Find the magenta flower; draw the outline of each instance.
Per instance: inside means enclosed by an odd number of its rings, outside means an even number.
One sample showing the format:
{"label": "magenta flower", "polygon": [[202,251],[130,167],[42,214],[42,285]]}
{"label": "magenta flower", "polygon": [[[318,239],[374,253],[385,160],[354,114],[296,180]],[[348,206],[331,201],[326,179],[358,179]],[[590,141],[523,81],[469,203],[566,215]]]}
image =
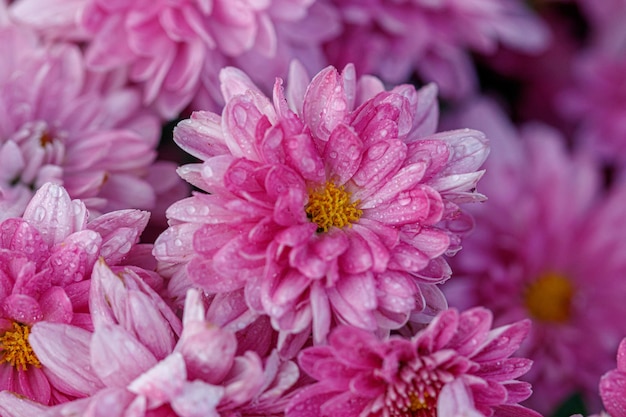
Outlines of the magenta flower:
{"label": "magenta flower", "polygon": [[[90,301],[95,328],[94,334],[68,324],[40,323],[34,327],[30,338],[33,350],[53,380],[62,381],[62,392],[77,399],[48,409],[46,416],[93,415],[104,412],[113,416],[131,415],[144,416],[271,416],[280,414],[286,403],[282,396],[298,380],[298,368],[294,363],[281,361],[275,352],[263,358],[252,352],[238,353],[236,337],[231,333],[205,321],[205,312],[199,291],[190,290],[186,301],[182,324],[159,296],[132,271],[127,269],[115,273],[101,260],[94,268]],[[28,404],[20,403],[6,395],[0,398],[0,407],[11,417]],[[34,406],[27,409],[35,415],[42,410]]]}
{"label": "magenta flower", "polygon": [[526,320],[491,330],[492,315],[487,309],[476,308],[460,313],[453,309],[442,312],[422,331],[409,340],[393,336],[383,342],[364,330],[341,325],[330,334],[328,346],[319,346],[305,349],[299,356],[299,365],[317,382],[298,391],[286,410],[286,417],[375,416],[414,416],[427,417],[465,415],[494,415],[539,416],[537,413],[517,404],[531,395],[530,384],[515,379],[526,373],[531,365],[530,359],[509,357],[520,345],[530,328],[530,322]]}
{"label": "magenta flower", "polygon": [[626,257],[623,250],[626,238],[621,231],[626,224],[623,202],[626,197],[626,187],[615,188],[609,193],[604,191],[599,169],[586,154],[568,155],[561,136],[544,126],[528,124],[518,133],[493,106],[475,102],[458,123],[484,129],[492,136],[493,156],[486,164],[487,171],[480,188],[491,197],[486,203],[471,210],[476,220],[476,229],[464,241],[464,248],[451,262],[456,277],[443,287],[451,305],[461,307],[480,305],[492,310],[497,324],[528,318],[533,321],[533,329],[519,353],[537,364],[527,375],[536,392],[527,404],[541,412],[549,413],[572,392],[582,392],[591,410],[598,403],[597,382],[601,375],[611,368],[615,349],[626,332],[626,322],[614,319],[626,315],[623,296],[626,292]]}
{"label": "magenta flower", "polygon": [[[219,69],[234,59],[245,66],[250,65],[254,68],[267,66],[280,72],[272,73],[272,77],[286,71],[289,60],[302,51],[312,59],[316,55],[321,57],[320,44],[339,30],[337,19],[329,8],[319,5],[312,7],[314,0],[267,1],[257,2],[235,2],[228,0],[205,1],[193,0],[120,2],[112,3],[100,0],[53,0],[43,7],[36,1],[25,0],[11,6],[11,15],[17,20],[42,30],[46,35],[87,39],[86,48],[87,63],[90,69],[101,70],[127,68],[129,80],[142,86],[144,103],[155,107],[164,118],[173,119],[200,93],[202,103],[211,104],[211,110],[222,104],[216,81]],[[313,62],[320,68],[325,63],[319,59]],[[309,18],[309,7],[314,9]]]}
{"label": "magenta flower", "polygon": [[496,0],[476,1],[454,0],[427,1],[421,0],[402,1],[386,0],[333,0],[332,4],[339,9],[346,27],[339,37],[326,44],[326,50],[330,63],[340,67],[352,61],[360,71],[377,75],[387,82],[394,83],[405,82],[415,70],[424,80],[437,82],[443,96],[457,98],[466,96],[476,87],[476,77],[469,52],[490,54],[495,52],[499,44],[526,52],[537,52],[547,45],[548,33],[542,22],[525,7],[522,1],[512,0]]}
{"label": "magenta flower", "polygon": [[599,387],[600,394],[605,408],[612,417],[626,417],[626,339],[623,339],[618,348],[617,355],[617,368],[610,371],[603,375],[600,382]]}
{"label": "magenta flower", "polygon": [[[77,200],[71,200],[64,188],[54,184],[45,184],[35,195],[26,208],[23,218],[12,218],[0,222],[0,389],[14,392],[44,404],[61,402],[67,399],[66,395],[55,381],[49,379],[46,367],[41,362],[29,343],[32,326],[40,322],[68,324],[89,330],[92,326],[88,303],[88,291],[92,268],[99,255],[113,265],[123,263],[127,257],[132,257],[138,237],[148,220],[147,213],[131,210],[108,213],[87,224],[87,212],[84,204]],[[145,270],[144,275],[149,276],[153,274]]]}
{"label": "magenta flower", "polygon": [[[178,172],[189,182],[211,194],[199,194],[170,206],[167,214],[172,226],[155,241],[155,252],[163,273],[173,276],[171,283],[180,299],[185,289],[193,284],[212,294],[233,294],[246,302],[251,310],[271,316],[275,329],[292,334],[313,332],[316,343],[323,340],[332,325],[342,322],[370,330],[400,327],[411,314],[445,308],[445,300],[435,285],[448,278],[450,271],[442,255],[458,250],[459,235],[468,224],[458,204],[482,199],[482,195],[471,192],[483,172],[477,170],[488,153],[483,134],[468,129],[435,134],[437,115],[435,89],[432,85],[418,91],[406,84],[387,92],[376,78],[366,77],[357,83],[352,65],[341,74],[329,66],[311,80],[295,65],[285,100],[280,79],[275,86],[273,101],[265,97],[243,73],[231,67],[221,72],[222,86],[227,104],[222,115],[199,111],[176,127],[175,139],[182,148],[205,162],[181,167]],[[231,296],[220,300],[224,311],[231,310]]]}
{"label": "magenta flower", "polygon": [[43,44],[33,33],[22,27],[6,26],[0,28],[0,41],[4,47],[3,58],[0,63],[0,219],[20,216],[35,190],[48,181],[63,185],[72,198],[81,199],[93,214],[128,208],[152,209],[155,204],[155,191],[145,178],[154,159],[160,130],[158,119],[141,107],[137,91],[127,88],[103,89],[101,76],[93,76],[86,71],[80,49],[68,44]]}

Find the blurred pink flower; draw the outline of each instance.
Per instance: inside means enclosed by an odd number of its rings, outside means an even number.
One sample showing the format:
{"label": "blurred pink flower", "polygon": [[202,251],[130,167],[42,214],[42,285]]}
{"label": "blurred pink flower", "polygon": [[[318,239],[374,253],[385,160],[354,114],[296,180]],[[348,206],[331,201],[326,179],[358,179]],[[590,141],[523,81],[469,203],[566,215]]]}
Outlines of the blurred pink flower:
{"label": "blurred pink flower", "polygon": [[482,200],[482,195],[472,192],[483,171],[477,171],[489,151],[483,134],[469,129],[435,133],[437,118],[436,88],[431,85],[418,91],[406,84],[386,92],[379,80],[368,76],[357,82],[353,66],[346,67],[341,75],[330,66],[310,80],[299,66],[294,63],[286,99],[279,79],[271,102],[241,71],[229,67],[221,72],[223,91],[227,104],[222,115],[199,111],[175,128],[175,140],[185,150],[205,162],[180,167],[181,177],[210,194],[199,194],[171,205],[167,213],[171,226],[155,242],[155,255],[161,263],[160,271],[171,276],[179,298],[192,283],[212,294],[234,294],[213,301],[212,308],[221,300],[224,312],[232,309],[232,298],[242,298],[253,311],[271,316],[274,328],[290,334],[313,334],[315,342],[322,342],[331,326],[342,322],[370,330],[400,327],[411,314],[425,312],[429,318],[447,305],[436,285],[449,278],[450,270],[442,255],[458,250],[460,235],[472,224],[457,204]]}
{"label": "blurred pink flower", "polygon": [[[12,6],[11,15],[17,20],[38,28],[49,36],[87,38],[86,47],[87,64],[91,70],[109,70],[123,67],[128,68],[128,80],[143,86],[143,100],[146,105],[153,105],[164,118],[173,119],[200,93],[200,102],[215,110],[222,104],[218,86],[215,81],[219,70],[233,59],[238,59],[240,64],[255,69],[267,66],[272,69],[272,77],[285,72],[289,61],[302,48],[312,61],[321,43],[339,30],[337,19],[329,8],[317,5],[313,7],[314,0],[272,0],[264,1],[198,0],[156,1],[148,0],[117,2],[102,0],[51,0],[43,8],[37,0],[23,0]],[[325,62],[317,60],[318,70]],[[309,19],[309,8],[315,9]]]}
{"label": "blurred pink flower", "polygon": [[101,91],[102,80],[87,73],[79,47],[68,44],[44,44],[29,30],[16,26],[0,26],[0,41],[3,46],[3,57],[0,63],[0,219],[20,216],[35,190],[47,182],[62,184],[72,197],[81,199],[93,214],[125,208],[153,209],[155,202],[155,191],[145,178],[156,155],[155,151],[160,131],[159,120],[142,108],[137,91],[128,88]]}
{"label": "blurred pink flower", "polygon": [[527,320],[491,330],[492,317],[488,309],[476,308],[460,313],[453,309],[442,312],[422,331],[409,340],[393,336],[384,342],[362,330],[341,325],[330,334],[329,345],[307,348],[299,356],[299,363],[303,370],[318,381],[296,392],[286,411],[286,417],[310,417],[407,416],[482,416],[501,415],[538,417],[539,414],[517,404],[531,395],[530,384],[515,380],[528,371],[532,362],[524,358],[510,358],[528,333],[531,322]]}
{"label": "blurred pink flower", "polygon": [[600,394],[605,408],[612,417],[626,417],[626,339],[623,339],[618,348],[617,355],[617,367],[602,376],[599,387]]}
{"label": "blurred pink flower", "polygon": [[492,139],[492,157],[486,163],[487,173],[481,182],[480,190],[491,197],[484,205],[467,208],[476,218],[476,229],[464,241],[464,248],[451,262],[456,276],[443,287],[451,305],[462,308],[479,305],[492,309],[497,324],[528,318],[533,321],[532,331],[519,353],[536,363],[527,376],[536,391],[527,404],[541,412],[549,413],[572,392],[582,392],[591,410],[598,406],[597,385],[599,377],[611,367],[613,353],[626,331],[626,321],[615,319],[626,315],[626,305],[623,299],[626,292],[626,257],[624,253],[626,218],[623,206],[626,196],[626,187],[621,187],[605,192],[598,167],[587,154],[568,154],[561,135],[545,126],[528,124],[518,132],[492,104],[475,102],[458,118],[457,123],[483,129]]}
{"label": "blurred pink flower", "polygon": [[[88,291],[92,268],[99,255],[113,265],[123,263],[127,257],[132,257],[138,237],[148,220],[148,214],[137,210],[126,210],[106,214],[87,224],[87,213],[84,203],[71,199],[63,188],[54,184],[45,184],[35,195],[26,208],[23,218],[12,218],[0,222],[0,389],[14,392],[44,404],[55,403],[67,400],[57,381],[49,380],[47,370],[29,344],[32,326],[41,322],[71,324],[80,328],[92,328],[88,302]],[[150,276],[151,272],[145,271],[144,275]]]}
{"label": "blurred pink flower", "polygon": [[617,54],[599,48],[590,50],[580,55],[573,63],[573,79],[568,88],[561,96],[558,105],[565,117],[575,123],[576,129],[575,138],[581,141],[586,150],[590,150],[603,159],[622,164],[626,161],[626,121],[623,116],[626,111],[626,58],[626,36],[623,47]]}
{"label": "blurred pink flower", "polygon": [[366,0],[331,0],[332,4],[340,11],[345,27],[340,36],[327,43],[325,48],[331,64],[340,67],[352,61],[362,73],[372,73],[393,84],[407,81],[415,70],[423,80],[437,82],[443,96],[455,98],[467,96],[477,86],[470,52],[490,54],[495,52],[499,44],[529,53],[538,52],[548,44],[548,29],[520,0]]}

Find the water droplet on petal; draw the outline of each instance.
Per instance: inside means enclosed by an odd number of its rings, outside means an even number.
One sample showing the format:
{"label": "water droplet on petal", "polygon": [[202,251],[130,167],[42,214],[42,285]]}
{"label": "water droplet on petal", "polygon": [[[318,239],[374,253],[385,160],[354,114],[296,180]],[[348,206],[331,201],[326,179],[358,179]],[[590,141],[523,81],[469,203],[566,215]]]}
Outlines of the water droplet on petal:
{"label": "water droplet on petal", "polygon": [[46,211],[42,206],[38,206],[35,210],[34,217],[36,222],[42,222],[46,215]]}

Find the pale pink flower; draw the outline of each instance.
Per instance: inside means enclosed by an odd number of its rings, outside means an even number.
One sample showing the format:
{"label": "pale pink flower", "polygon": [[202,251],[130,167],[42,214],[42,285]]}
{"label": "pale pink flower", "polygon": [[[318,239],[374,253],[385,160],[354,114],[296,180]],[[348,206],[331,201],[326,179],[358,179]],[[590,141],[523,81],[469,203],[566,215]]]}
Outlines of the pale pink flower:
{"label": "pale pink flower", "polygon": [[[142,86],[144,103],[155,107],[164,118],[173,119],[200,93],[200,102],[216,110],[222,103],[216,81],[219,69],[233,60],[252,69],[267,67],[272,69],[272,77],[286,71],[289,60],[302,51],[319,69],[324,63],[320,49],[322,42],[339,31],[338,20],[328,7],[313,5],[315,0],[273,0],[263,1],[199,0],[155,1],[149,0],[114,2],[103,0],[51,0],[43,8],[38,1],[24,0],[12,6],[11,15],[17,20],[35,27],[52,37],[87,38],[86,47],[87,63],[90,69],[101,70],[127,68],[129,80]],[[315,9],[309,18],[309,8]]]}
{"label": "pale pink flower", "polygon": [[366,331],[346,326],[337,327],[329,337],[329,345],[304,349],[299,356],[299,364],[316,382],[297,391],[286,410],[286,417],[326,417],[337,416],[348,417],[371,416],[388,417],[401,416],[440,417],[504,415],[538,417],[539,414],[517,404],[532,395],[530,384],[516,380],[528,371],[532,362],[524,358],[511,358],[529,331],[530,324],[528,320],[493,329],[491,312],[482,308],[476,308],[460,313],[453,309],[442,312],[423,330],[410,339],[394,336],[382,341]]}
{"label": "pale pink flower", "polygon": [[330,63],[339,67],[353,61],[360,72],[377,74],[386,82],[397,83],[406,81],[415,70],[424,81],[435,81],[444,96],[455,98],[466,96],[476,87],[476,78],[470,53],[475,52],[486,54],[494,53],[500,44],[526,52],[537,52],[547,45],[548,32],[541,20],[525,7],[521,0],[407,0],[403,1],[385,0],[331,0],[332,4],[339,10],[346,26],[339,37],[326,44],[326,50]]}
{"label": "pale pink flower", "polygon": [[[40,322],[70,324],[82,328],[93,328],[89,313],[88,292],[92,268],[99,255],[113,265],[122,263],[133,255],[139,235],[148,221],[148,213],[132,210],[119,211],[106,214],[87,224],[87,211],[84,204],[78,200],[71,200],[64,188],[54,184],[45,184],[35,195],[26,208],[23,218],[12,218],[0,222],[0,346],[0,389],[12,391],[41,403],[46,404],[64,401],[67,394],[53,381],[48,378],[46,367],[41,362],[29,343],[32,326]],[[148,277],[154,274],[146,271],[141,274]]]}
{"label": "pale pink flower", "polygon": [[[74,413],[83,416],[94,416],[104,412],[111,416],[133,415],[142,416],[267,416],[281,414],[286,404],[282,396],[298,379],[298,368],[294,363],[281,361],[275,352],[263,358],[251,351],[239,354],[234,334],[208,323],[200,293],[192,289],[188,294],[181,327],[181,323],[155,292],[130,270],[115,273],[102,261],[95,266],[90,299],[95,328],[94,334],[69,325],[45,323],[34,326],[31,338],[32,347],[52,378],[63,382],[64,392],[79,399],[48,409],[46,416],[63,416]],[[18,405],[12,398],[5,396],[0,399],[0,407],[9,411],[8,416],[16,415]]]}
{"label": "pale pink flower", "polygon": [[80,50],[76,46],[68,44],[45,45],[30,30],[15,26],[0,27],[0,42],[3,46],[3,57],[0,63],[0,219],[21,215],[34,191],[48,181],[63,185],[72,198],[80,198],[94,214],[125,208],[152,209],[155,204],[155,191],[145,178],[156,155],[155,151],[160,131],[159,120],[142,108],[138,91],[127,88],[102,91],[102,80],[87,73]]}
{"label": "pale pink flower", "polygon": [[617,353],[617,367],[603,375],[600,382],[599,387],[600,394],[605,408],[612,417],[626,417],[626,339],[623,339],[618,348]]}
{"label": "pale pink flower", "polygon": [[624,253],[626,218],[623,206],[626,196],[626,187],[616,187],[608,193],[604,190],[599,167],[587,154],[568,154],[563,138],[556,132],[543,125],[530,124],[517,131],[492,104],[474,101],[457,123],[483,129],[492,137],[492,156],[486,164],[487,173],[481,182],[481,190],[491,197],[480,207],[467,208],[476,218],[476,229],[464,241],[464,248],[451,262],[456,277],[443,287],[451,305],[462,307],[480,305],[492,310],[497,324],[528,318],[533,321],[532,331],[519,353],[536,363],[527,376],[536,391],[527,404],[541,412],[551,413],[557,405],[573,392],[581,392],[592,410],[598,405],[597,384],[600,375],[610,369],[615,349],[626,331],[626,322],[615,318],[626,316],[623,296],[626,292],[626,257]]}
{"label": "pale pink flower", "polygon": [[483,171],[477,171],[487,154],[486,140],[482,133],[467,129],[435,134],[437,119],[436,89],[432,84],[418,91],[406,84],[385,92],[380,81],[368,76],[357,82],[352,65],[339,74],[333,66],[324,69],[311,80],[294,64],[286,99],[279,79],[271,102],[239,69],[227,68],[221,74],[223,92],[227,103],[222,115],[199,111],[176,126],[175,139],[181,147],[204,162],[182,166],[178,173],[193,185],[211,194],[198,194],[174,204],[167,212],[171,226],[155,241],[155,253],[162,272],[171,275],[179,300],[187,287],[195,284],[211,294],[225,295],[212,303],[222,302],[224,311],[232,309],[232,298],[244,300],[253,312],[270,315],[274,327],[284,333],[308,335],[312,330],[316,343],[324,340],[330,327],[341,322],[370,330],[400,327],[412,313],[426,312],[430,317],[447,305],[436,285],[449,278],[450,270],[442,255],[459,249],[459,237],[471,224],[457,204],[483,199],[473,190]]}

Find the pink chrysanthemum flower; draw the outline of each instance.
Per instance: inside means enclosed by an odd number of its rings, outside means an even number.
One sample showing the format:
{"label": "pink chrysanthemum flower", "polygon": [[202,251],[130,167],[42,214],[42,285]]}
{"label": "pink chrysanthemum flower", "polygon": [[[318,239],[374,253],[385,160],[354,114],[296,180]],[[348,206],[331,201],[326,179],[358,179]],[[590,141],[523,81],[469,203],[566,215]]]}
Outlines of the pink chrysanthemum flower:
{"label": "pink chrysanthemum flower", "polygon": [[519,353],[534,360],[535,365],[526,378],[533,384],[535,393],[528,404],[539,411],[548,413],[574,391],[583,393],[591,410],[598,405],[597,386],[600,375],[610,369],[615,349],[626,331],[626,322],[615,318],[626,316],[626,306],[622,297],[626,292],[626,257],[623,250],[626,238],[622,231],[626,226],[626,215],[623,209],[626,187],[616,188],[609,193],[604,192],[599,168],[584,154],[568,155],[563,139],[555,132],[542,125],[527,125],[518,133],[494,106],[477,102],[458,120],[461,124],[483,129],[494,138],[492,158],[486,164],[487,173],[481,183],[481,190],[491,197],[480,207],[467,208],[475,215],[476,229],[464,241],[464,249],[452,260],[456,278],[443,287],[451,305],[462,307],[480,305],[492,309],[497,324],[530,317],[534,328]]}
{"label": "pink chrysanthemum flower", "polygon": [[[94,334],[66,324],[40,323],[33,328],[31,339],[32,348],[53,378],[63,382],[64,393],[79,399],[47,409],[45,416],[98,415],[175,416],[281,416],[286,405],[284,395],[298,379],[299,371],[293,362],[280,360],[275,352],[264,358],[250,351],[239,354],[234,334],[206,322],[202,297],[198,291],[190,290],[186,300],[182,324],[159,296],[131,270],[122,270],[116,274],[101,260],[95,265],[90,300],[95,329]],[[41,416],[41,409],[33,405],[25,412],[13,398],[5,395],[0,400],[0,409],[4,409],[8,417]]]}
{"label": "pink chrysanthemum flower", "polygon": [[478,1],[456,0],[411,0],[405,1],[383,0],[332,0],[333,4],[338,8],[345,23],[345,28],[341,35],[327,44],[325,48],[332,65],[341,66],[353,61],[360,71],[376,74],[387,82],[394,83],[405,82],[415,70],[424,80],[437,82],[443,96],[459,98],[471,92],[477,82],[469,52],[494,53],[500,43],[525,52],[537,52],[547,45],[547,28],[518,0],[488,0]]}
{"label": "pink chrysanthemum flower", "polygon": [[612,417],[626,417],[626,339],[623,339],[618,348],[617,355],[617,367],[603,375],[600,382],[599,387],[600,394],[605,408]]}
{"label": "pink chrysanthemum flower", "polygon": [[67,44],[46,45],[42,43],[32,32],[17,26],[0,27],[0,42],[3,46],[2,60],[0,60],[0,219],[20,216],[35,190],[47,182],[62,184],[72,197],[81,199],[94,214],[125,208],[152,209],[155,204],[155,191],[145,178],[156,155],[155,151],[160,131],[158,119],[141,107],[138,92],[131,89],[112,89],[103,93],[100,77],[93,77],[86,71],[80,50],[75,46]]}
{"label": "pink chrysanthemum flower", "polygon": [[393,336],[383,342],[364,330],[341,325],[330,334],[329,345],[307,348],[299,356],[299,363],[302,369],[317,381],[297,392],[286,410],[286,417],[324,417],[339,416],[348,417],[371,416],[384,417],[417,416],[421,417],[452,416],[455,409],[463,411],[464,415],[494,415],[537,416],[539,414],[517,404],[531,395],[530,384],[515,379],[527,372],[532,363],[529,359],[508,357],[517,350],[528,331],[531,323],[527,320],[491,330],[492,317],[488,309],[476,308],[460,313],[453,309],[442,312],[423,330],[409,340]]}
{"label": "pink chrysanthemum flower", "polygon": [[[191,183],[211,194],[198,194],[175,204],[167,210],[171,226],[155,241],[155,255],[162,263],[162,272],[174,275],[171,285],[184,289],[179,280],[188,280],[212,294],[234,294],[256,312],[270,315],[276,329],[292,334],[312,331],[316,342],[324,340],[331,325],[339,321],[370,330],[400,327],[412,312],[439,310],[447,306],[436,285],[449,277],[449,267],[441,255],[458,250],[459,234],[471,225],[457,204],[483,199],[473,190],[483,171],[477,171],[487,154],[486,140],[480,132],[468,130],[435,133],[437,119],[436,88],[431,85],[417,92],[413,86],[403,85],[385,92],[379,80],[367,76],[357,83],[353,67],[348,65],[341,75],[331,66],[322,71],[310,82],[299,66],[294,65],[286,100],[279,79],[276,84],[272,102],[240,71],[230,67],[221,72],[223,92],[227,103],[222,115],[199,111],[176,127],[175,139],[182,148],[205,162],[181,167],[178,172]],[[230,309],[230,297],[222,297],[225,311]]]}
{"label": "pink chrysanthemum flower", "polygon": [[339,27],[332,13],[325,6],[315,5],[311,20],[307,15],[315,0],[232,1],[228,0],[125,1],[112,3],[105,0],[52,0],[44,7],[37,1],[23,0],[11,7],[12,17],[36,27],[49,35],[65,37],[68,30],[73,37],[87,37],[86,54],[88,67],[95,70],[110,70],[123,67],[128,69],[129,80],[143,86],[143,99],[145,104],[151,104],[165,117],[171,119],[187,106],[200,90],[208,90],[204,102],[215,108],[220,105],[219,86],[215,83],[219,69],[234,59],[240,59],[242,65],[280,67],[281,72],[286,72],[288,61],[295,53],[292,48],[306,50],[312,59],[321,42],[337,32]]}
{"label": "pink chrysanthemum flower", "polygon": [[[59,402],[65,400],[65,394],[60,393],[58,382],[49,380],[46,368],[41,363],[29,343],[32,325],[43,322],[69,324],[88,329],[92,327],[88,304],[88,291],[92,268],[98,256],[102,256],[113,265],[120,264],[127,258],[132,257],[138,237],[148,221],[148,214],[135,210],[127,210],[105,214],[92,222],[86,224],[87,212],[83,203],[77,200],[71,200],[63,188],[53,184],[45,184],[35,195],[27,207],[23,218],[12,218],[0,222],[0,389],[12,391],[44,404]],[[142,275],[151,278],[151,272],[141,271]]]}

